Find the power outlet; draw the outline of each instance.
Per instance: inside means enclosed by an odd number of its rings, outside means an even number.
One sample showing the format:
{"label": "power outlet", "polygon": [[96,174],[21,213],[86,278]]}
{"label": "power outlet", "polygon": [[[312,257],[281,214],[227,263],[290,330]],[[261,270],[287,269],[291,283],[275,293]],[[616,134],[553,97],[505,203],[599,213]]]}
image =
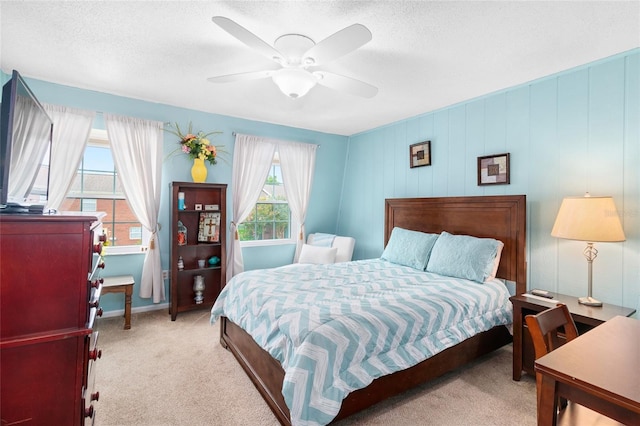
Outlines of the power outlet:
{"label": "power outlet", "polygon": [[167,280],[169,277],[169,271],[167,270],[163,270],[162,273],[162,278],[163,280]]}

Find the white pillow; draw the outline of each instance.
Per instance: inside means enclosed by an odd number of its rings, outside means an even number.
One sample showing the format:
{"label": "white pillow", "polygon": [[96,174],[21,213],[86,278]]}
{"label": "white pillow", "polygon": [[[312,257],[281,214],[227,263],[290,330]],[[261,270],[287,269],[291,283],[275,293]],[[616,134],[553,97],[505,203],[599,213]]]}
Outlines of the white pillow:
{"label": "white pillow", "polygon": [[316,246],[304,244],[301,251],[299,258],[298,263],[317,264],[330,264],[334,263],[336,258],[337,248],[331,247],[326,247]]}

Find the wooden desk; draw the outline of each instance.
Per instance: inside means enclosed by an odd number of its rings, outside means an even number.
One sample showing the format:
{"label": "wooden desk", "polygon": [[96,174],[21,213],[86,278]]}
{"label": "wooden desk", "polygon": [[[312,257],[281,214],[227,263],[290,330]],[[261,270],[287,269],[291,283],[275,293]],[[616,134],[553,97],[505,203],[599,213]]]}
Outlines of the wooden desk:
{"label": "wooden desk", "polygon": [[520,380],[523,370],[529,374],[534,375],[534,365],[535,355],[532,341],[524,318],[530,314],[534,315],[545,310],[556,306],[557,302],[565,304],[570,311],[580,335],[587,332],[618,315],[625,316],[630,316],[635,313],[635,309],[618,306],[606,303],[601,307],[592,307],[580,304],[577,297],[552,292],[553,300],[529,297],[524,294],[511,297],[513,308],[513,380]]}
{"label": "wooden desk", "polygon": [[640,321],[622,316],[617,316],[612,319],[560,347],[535,361],[535,371],[542,374],[541,396],[538,414],[538,426],[556,425],[557,401],[560,396],[628,425],[638,424],[640,419]]}

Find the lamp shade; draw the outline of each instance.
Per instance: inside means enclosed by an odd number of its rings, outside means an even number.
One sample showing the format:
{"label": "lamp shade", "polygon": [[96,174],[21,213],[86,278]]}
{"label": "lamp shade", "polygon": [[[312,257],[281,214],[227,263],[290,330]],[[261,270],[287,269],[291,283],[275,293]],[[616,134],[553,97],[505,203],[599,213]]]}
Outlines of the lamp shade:
{"label": "lamp shade", "polygon": [[625,241],[625,236],[620,222],[615,204],[612,197],[596,197],[587,196],[583,197],[567,197],[563,200],[559,210],[551,233],[553,237],[591,242],[616,242]]}
{"label": "lamp shade", "polygon": [[316,85],[317,79],[309,72],[305,70],[296,68],[283,68],[275,73],[271,78],[284,94],[292,98],[298,98],[304,96],[312,88]]}

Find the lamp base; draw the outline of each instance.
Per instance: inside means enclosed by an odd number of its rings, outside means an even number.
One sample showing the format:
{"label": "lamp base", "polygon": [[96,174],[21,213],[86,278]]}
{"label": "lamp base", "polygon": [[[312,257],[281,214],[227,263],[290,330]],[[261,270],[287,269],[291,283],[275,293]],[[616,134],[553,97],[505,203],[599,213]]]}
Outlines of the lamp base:
{"label": "lamp base", "polygon": [[578,298],[578,302],[581,304],[588,306],[599,307],[603,305],[604,304],[600,301],[589,296],[587,297],[582,297]]}

